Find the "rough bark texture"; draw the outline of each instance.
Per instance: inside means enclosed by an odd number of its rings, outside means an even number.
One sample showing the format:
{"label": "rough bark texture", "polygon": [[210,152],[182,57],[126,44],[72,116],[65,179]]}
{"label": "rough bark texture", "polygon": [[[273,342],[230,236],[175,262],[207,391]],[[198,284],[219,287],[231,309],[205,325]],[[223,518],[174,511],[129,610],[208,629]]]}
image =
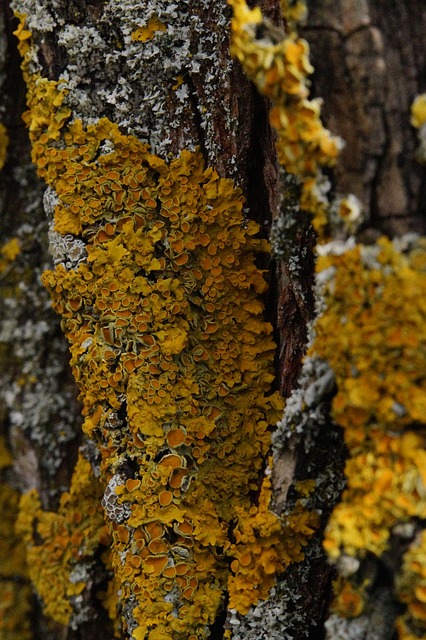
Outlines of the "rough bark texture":
{"label": "rough bark texture", "polygon": [[341,136],[346,144],[334,177],[336,189],[343,193],[353,192],[361,201],[367,214],[366,227],[394,236],[411,231],[425,233],[425,171],[415,162],[416,131],[408,125],[413,98],[426,90],[426,64],[423,37],[426,26],[426,7],[419,0],[383,2],[330,0],[309,3],[309,17],[303,33],[311,45],[315,69],[314,80],[314,93],[324,99],[323,115],[326,125],[335,133]]}
{"label": "rough bark texture", "polygon": [[[279,206],[280,175],[274,147],[275,138],[268,121],[269,102],[258,94],[229,54],[229,9],[224,2],[186,2],[176,28],[183,30],[179,44],[192,61],[176,78],[176,88],[169,90],[169,76],[153,75],[154,88],[161,93],[161,109],[140,106],[148,92],[140,77],[158,62],[140,59],[135,70],[120,53],[124,46],[123,26],[111,19],[120,13],[120,1],[107,14],[104,1],[51,2],[15,2],[19,10],[42,11],[53,18],[52,28],[44,29],[42,18],[32,34],[39,48],[42,75],[54,81],[79,69],[70,99],[76,115],[84,120],[102,116],[120,124],[122,130],[150,143],[158,156],[169,159],[177,156],[183,149],[199,147],[207,167],[215,167],[221,177],[234,179],[245,193],[247,217],[259,222],[262,237],[267,237]],[[56,510],[60,496],[68,487],[82,437],[78,393],[68,367],[67,345],[40,281],[41,272],[51,266],[47,245],[47,223],[42,204],[43,188],[29,159],[30,145],[21,119],[26,94],[12,32],[17,24],[5,3],[0,18],[0,78],[1,88],[0,119],[7,128],[10,140],[7,163],[0,175],[0,228],[2,239],[19,238],[20,256],[0,273],[1,324],[0,329],[0,431],[15,460],[3,479],[21,492],[35,487],[40,493],[44,510]],[[356,194],[366,211],[365,237],[372,238],[378,231],[392,235],[425,230],[425,177],[415,162],[416,133],[408,126],[410,104],[415,95],[426,89],[423,35],[426,29],[426,11],[422,1],[312,0],[303,33],[312,48],[313,94],[324,99],[323,116],[327,126],[347,142],[340,163],[331,176],[335,191]],[[322,512],[304,561],[291,565],[270,601],[289,619],[277,633],[289,632],[292,640],[323,638],[334,573],[320,547],[326,521],[342,489],[342,469],[345,452],[340,431],[334,426],[314,424],[307,438],[293,434],[283,443],[274,443],[278,456],[272,479],[276,512],[287,515],[299,500],[294,484],[315,477],[328,484],[328,504],[313,504]],[[279,389],[286,398],[297,386],[307,342],[308,326],[314,316],[314,234],[309,227],[300,229],[292,250],[304,267],[295,275],[290,264],[278,259],[259,265],[268,271],[269,292],[265,295],[267,319],[273,323],[277,345],[276,370]],[[112,638],[112,627],[92,595],[106,576],[98,556],[90,567],[91,584],[84,596],[95,622],[83,619],[70,628],[48,622],[36,597],[31,601],[33,626],[31,640],[82,640]],[[232,627],[236,639],[252,638],[253,628],[242,623],[240,634],[221,610],[210,628],[213,640],[219,640]],[[100,56],[96,58],[96,43],[80,49],[62,36],[67,28],[98,32]],[[264,1],[263,10],[277,25],[280,21],[279,1]],[[329,409],[331,392],[327,387],[320,403]],[[157,52],[160,59],[175,55],[173,48]],[[265,625],[274,625],[266,604]],[[123,85],[127,91],[107,99]],[[186,15],[196,15],[196,30]],[[10,576],[1,574],[0,579],[6,583]]]}

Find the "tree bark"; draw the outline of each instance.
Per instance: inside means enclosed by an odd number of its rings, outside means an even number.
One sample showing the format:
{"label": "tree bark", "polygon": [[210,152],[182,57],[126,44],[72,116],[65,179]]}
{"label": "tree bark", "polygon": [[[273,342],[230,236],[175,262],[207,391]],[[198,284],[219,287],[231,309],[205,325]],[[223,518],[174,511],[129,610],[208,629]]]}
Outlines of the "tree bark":
{"label": "tree bark", "polygon": [[[303,639],[363,637],[354,626],[325,631],[336,573],[322,547],[325,527],[345,485],[344,464],[349,450],[331,409],[337,381],[326,365],[313,357],[303,363],[316,313],[315,236],[306,211],[288,235],[285,255],[265,253],[265,244],[284,208],[299,208],[300,182],[279,166],[269,98],[261,96],[229,53],[231,9],[224,0],[131,2],[14,0],[3,5],[0,16],[0,120],[8,134],[7,161],[0,174],[0,301],[0,436],[1,509],[13,505],[4,534],[19,548],[11,568],[0,545],[0,595],[11,603],[0,616],[0,637],[16,640],[163,639],[203,638],[243,640]],[[369,244],[381,234],[425,233],[425,175],[414,159],[418,136],[409,123],[410,104],[425,88],[423,38],[426,12],[420,0],[385,2],[323,0],[308,3],[309,15],[301,31],[311,46],[312,96],[323,97],[323,121],[347,142],[337,166],[324,171],[331,181],[331,195],[353,193],[362,201],[366,220],[357,237]],[[117,302],[122,324],[107,319],[114,296],[102,308],[93,292],[83,293],[83,275],[101,279],[116,268],[119,282],[127,255],[137,255],[131,278],[137,285],[138,315],[160,280],[174,281],[190,311],[174,324],[122,339],[128,311]],[[226,315],[203,309],[225,260],[227,224],[209,227],[204,185],[220,193],[210,199],[219,210],[225,198],[239,235],[228,263],[241,263],[224,304],[232,313],[234,335],[227,343]],[[396,598],[388,586],[388,572],[398,574],[406,547],[396,542],[398,562],[362,563],[365,576],[374,575],[373,606],[362,624],[374,619],[379,640],[391,639],[394,628],[379,617],[397,618]],[[149,433],[150,414],[139,409],[151,379],[163,391],[158,362],[176,369],[174,412],[187,420],[179,424],[164,410]],[[173,251],[163,231],[166,197],[160,189],[174,189],[194,217],[196,245],[177,249],[182,235],[173,239]],[[196,343],[200,325],[211,322],[213,335],[219,317],[228,353],[250,333],[250,365],[242,363],[241,394],[232,394],[237,378],[216,391],[230,361],[215,344],[207,328]],[[266,20],[257,40],[284,37],[291,27],[278,0],[261,2]],[[180,509],[179,514],[159,522],[158,511],[136,518],[157,490],[161,507]],[[116,198],[128,196],[132,178],[147,193],[125,207]],[[199,274],[215,254],[220,257],[196,289],[186,259]],[[163,360],[148,360],[150,340],[165,343]],[[231,416],[209,424],[208,402]],[[197,188],[200,204],[187,203],[187,180]],[[244,452],[231,481],[232,458],[244,451],[245,437],[252,456]],[[22,121],[28,89],[30,139]],[[202,353],[207,365],[190,362],[185,353]],[[286,415],[273,431],[283,409],[277,395],[289,399]],[[155,574],[162,598],[147,593]],[[272,324],[276,347],[274,363],[269,330],[264,320]],[[233,439],[232,418],[247,435]],[[136,246],[132,245],[136,222],[144,218]],[[44,280],[59,316],[52,309],[40,275],[48,270]],[[24,84],[14,30],[24,56]],[[152,327],[166,308],[165,302],[151,317]],[[127,283],[117,300],[135,293]],[[151,368],[138,378],[132,372],[148,364]],[[248,401],[251,405],[232,413],[231,406]],[[174,575],[188,562],[188,578]],[[96,351],[101,331],[108,346]],[[118,247],[119,257],[101,257]],[[251,309],[240,322],[240,307]],[[274,453],[274,468],[269,469],[268,455]],[[196,432],[189,407],[200,424]],[[222,405],[221,392],[233,397]],[[149,178],[137,178],[135,166]],[[137,254],[143,242],[153,246]],[[270,288],[263,288],[260,268]],[[153,524],[164,531],[155,538]],[[151,473],[153,490],[146,489]]]}
{"label": "tree bark", "polygon": [[310,44],[315,67],[313,86],[315,94],[324,98],[323,116],[326,125],[346,142],[339,165],[334,175],[335,187],[341,193],[353,192],[361,201],[367,214],[366,227],[394,236],[413,231],[419,233],[425,233],[425,177],[423,169],[415,160],[417,138],[415,130],[409,126],[410,108],[415,97],[425,91],[425,54],[421,35],[425,30],[426,14],[423,3],[413,0],[409,2],[352,2],[330,0],[310,4],[308,20],[303,31]]}

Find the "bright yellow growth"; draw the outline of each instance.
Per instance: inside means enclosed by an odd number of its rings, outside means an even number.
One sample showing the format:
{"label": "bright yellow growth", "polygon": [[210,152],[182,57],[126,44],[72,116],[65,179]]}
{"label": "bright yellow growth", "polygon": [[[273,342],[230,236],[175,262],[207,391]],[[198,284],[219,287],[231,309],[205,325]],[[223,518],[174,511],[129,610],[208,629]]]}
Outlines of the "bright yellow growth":
{"label": "bright yellow growth", "polygon": [[21,250],[20,243],[18,238],[12,238],[0,247],[0,274],[2,274],[14,261],[19,254]]}
{"label": "bright yellow growth", "polygon": [[17,524],[17,532],[22,535],[27,547],[27,558],[30,578],[45,605],[45,614],[57,622],[67,626],[72,612],[71,599],[85,592],[86,584],[78,572],[80,566],[84,566],[85,561],[90,560],[99,545],[109,543],[103,519],[103,511],[100,505],[102,490],[100,484],[92,474],[89,462],[80,455],[74,470],[70,491],[63,494],[57,512],[43,511],[37,491],[33,490],[22,496]]}
{"label": "bright yellow growth", "polygon": [[426,410],[425,380],[421,373],[425,371],[426,327],[424,322],[426,315],[426,248],[423,240],[419,240],[415,248],[407,256],[396,249],[390,241],[383,237],[376,248],[359,245],[339,256],[323,256],[318,259],[318,271],[331,268],[335,271],[326,286],[325,294],[327,310],[316,324],[317,339],[313,348],[314,353],[330,363],[338,383],[338,391],[333,402],[333,414],[337,422],[345,428],[345,439],[349,447],[362,446],[370,428],[379,428],[392,432],[399,432],[414,423],[423,421]]}
{"label": "bright yellow growth", "polygon": [[[426,636],[426,531],[422,530],[417,536],[413,544],[405,554],[401,572],[396,586],[399,599],[407,605],[407,612],[397,620],[397,626],[400,640],[417,640],[417,638]],[[417,635],[412,634],[411,629],[416,629]]]}
{"label": "bright yellow growth", "polygon": [[[62,265],[43,276],[71,346],[71,363],[84,407],[84,429],[96,442],[102,456],[101,481],[111,485],[105,501],[112,541],[112,564],[123,603],[135,603],[131,614],[137,625],[132,633],[135,640],[190,639],[205,637],[228,588],[233,606],[242,613],[268,593],[275,573],[302,556],[301,548],[312,531],[313,519],[298,512],[285,525],[291,533],[288,545],[277,517],[268,510],[270,490],[265,482],[258,505],[253,497],[259,489],[270,442],[269,428],[282,414],[282,398],[271,392],[274,346],[271,326],[262,319],[263,306],[258,297],[267,289],[262,273],[254,264],[255,253],[268,250],[268,244],[255,238],[259,226],[243,217],[243,195],[231,180],[221,179],[213,169],[204,169],[201,153],[185,151],[169,164],[148,152],[146,146],[105,119],[85,128],[79,120],[67,121],[70,114],[56,83],[26,72],[29,111],[26,115],[33,147],[32,156],[39,173],[60,197],[55,212],[55,230],[83,238],[88,258],[70,271]],[[84,583],[65,583],[80,542],[70,544],[68,520],[75,517],[73,484],[56,515],[40,511],[35,494],[24,498],[21,526],[34,557],[33,578],[51,616],[66,621],[70,614],[68,589],[84,589]],[[91,551],[99,542],[99,526],[84,517],[74,530],[88,539]],[[34,554],[47,559],[53,538],[59,554],[48,581]],[[42,547],[30,539],[31,523],[37,515]],[[28,53],[28,33],[22,26],[18,31],[24,60]],[[72,482],[86,482],[90,470],[76,468]],[[89,493],[93,519],[99,517]]]}
{"label": "bright yellow growth", "polygon": [[287,28],[292,31],[296,29],[297,25],[301,22],[306,18],[307,14],[306,0],[280,0],[282,14],[287,24]]}
{"label": "bright yellow growth", "polygon": [[131,35],[132,40],[142,42],[144,43],[150,40],[154,37],[156,32],[166,32],[166,26],[155,16],[149,19],[149,20],[145,26],[137,28]]}
{"label": "bright yellow growth", "polygon": [[[409,430],[423,423],[426,409],[426,244],[419,238],[405,254],[389,240],[382,238],[376,246],[366,247],[359,245],[343,254],[319,257],[318,268],[328,275],[325,291],[326,310],[316,323],[316,339],[311,352],[329,362],[335,374],[338,390],[332,404],[332,416],[343,428],[349,455],[346,466],[347,487],[329,522],[324,545],[331,559],[338,560],[342,554],[361,559],[369,553],[379,557],[388,549],[389,540],[395,526],[426,518],[426,435],[419,429]],[[352,617],[361,613],[363,597],[359,589],[342,578],[334,607],[341,615]],[[407,554],[401,577],[400,600],[408,602],[406,574],[411,561]],[[399,622],[400,637],[407,639],[404,616]],[[420,603],[409,604],[408,616],[422,609]]]}
{"label": "bright yellow growth", "polygon": [[345,472],[348,479],[348,486],[343,495],[343,500],[335,509],[328,527],[327,534],[324,546],[332,559],[337,559],[342,551],[351,556],[363,557],[368,551],[379,557],[387,548],[392,528],[400,522],[407,522],[416,517],[422,519],[426,518],[426,461],[425,438],[410,432],[399,437],[384,434],[372,428],[364,443],[351,451],[351,456],[347,462]]}
{"label": "bright yellow growth", "polygon": [[229,607],[245,614],[253,603],[267,598],[270,590],[274,583],[274,576],[278,570],[284,570],[290,563],[302,561],[304,557],[302,549],[319,523],[318,514],[309,512],[298,504],[282,525],[268,509],[271,496],[271,488],[269,477],[263,483],[258,507],[252,506],[249,519],[237,508],[235,513],[239,516],[239,523],[233,533],[235,542],[231,547],[231,553],[236,557],[230,565],[235,575],[230,577],[228,585],[230,597]]}
{"label": "bright yellow growth", "polygon": [[[333,165],[339,153],[340,141],[331,135],[323,126],[320,119],[320,100],[309,100],[308,75],[314,71],[309,61],[309,47],[306,41],[298,37],[294,29],[277,43],[268,33],[268,24],[264,21],[260,8],[249,9],[245,0],[228,0],[233,9],[231,53],[241,64],[247,76],[253,81],[260,93],[268,97],[273,102],[269,120],[278,133],[277,149],[279,162],[283,165],[287,172],[300,178],[302,184],[301,207],[313,214],[313,223],[317,231],[321,236],[327,223],[327,202],[321,194],[320,179],[320,167]],[[284,16],[289,10],[288,3],[283,2]],[[290,16],[290,22],[295,19],[295,14]],[[259,28],[263,35],[258,35]]]}
{"label": "bright yellow growth", "polygon": [[421,128],[426,122],[426,94],[422,94],[417,96],[412,105],[411,110],[411,124],[417,128]]}
{"label": "bright yellow growth", "polygon": [[9,640],[31,640],[32,636],[30,624],[30,606],[31,590],[27,580],[27,570],[25,552],[25,548],[20,537],[15,531],[15,522],[18,512],[19,492],[8,484],[4,476],[4,471],[12,462],[12,458],[5,444],[3,437],[0,437],[0,472],[2,476],[0,482],[0,511],[1,515],[0,524],[0,637]]}

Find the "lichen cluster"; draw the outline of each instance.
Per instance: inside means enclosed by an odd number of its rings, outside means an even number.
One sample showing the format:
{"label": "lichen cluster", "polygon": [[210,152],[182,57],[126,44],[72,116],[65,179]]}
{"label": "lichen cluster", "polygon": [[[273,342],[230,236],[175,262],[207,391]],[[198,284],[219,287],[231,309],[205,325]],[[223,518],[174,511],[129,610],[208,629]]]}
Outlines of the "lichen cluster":
{"label": "lichen cluster", "polygon": [[405,554],[400,574],[397,579],[396,586],[397,593],[400,601],[407,605],[407,609],[406,613],[398,618],[397,625],[400,640],[416,640],[420,637],[424,637],[426,632],[426,531],[424,530],[419,533],[411,546]]}
{"label": "lichen cluster", "polygon": [[[75,3],[63,7],[61,3],[36,0],[11,0],[12,9],[27,16],[27,30],[34,34],[34,44],[31,60],[32,70],[39,68],[39,43],[55,41],[61,48],[61,87],[67,90],[67,102],[75,117],[83,120],[96,119],[102,114],[139,139],[149,144],[152,152],[166,159],[178,140],[184,141],[185,148],[192,150],[202,141],[208,164],[214,167],[221,163],[228,176],[236,175],[239,151],[235,134],[238,130],[235,95],[232,91],[232,72],[228,57],[229,17],[225,0],[200,0],[195,6],[192,0],[182,0],[178,3],[167,0],[147,0],[142,3],[131,0],[108,0],[100,5]],[[228,140],[228,155],[222,157],[220,140],[224,135]],[[215,116],[219,108],[222,117],[219,131]]]}
{"label": "lichen cluster", "polygon": [[420,94],[414,101],[411,108],[411,124],[419,130],[419,147],[417,151],[417,159],[422,163],[426,163],[426,94]]}
{"label": "lichen cluster", "polygon": [[309,45],[304,39],[299,37],[296,30],[297,21],[303,18],[305,10],[304,3],[282,2],[282,11],[287,24],[288,34],[271,24],[262,14],[260,7],[249,8],[244,0],[228,0],[233,8],[231,53],[241,64],[246,74],[255,84],[259,92],[271,100],[270,121],[278,136],[276,145],[279,162],[288,174],[295,176],[301,185],[299,207],[311,215],[313,224],[320,238],[328,235],[330,222],[336,222],[344,226],[360,216],[360,208],[354,197],[337,199],[331,208],[327,196],[330,186],[322,171],[323,167],[333,166],[338,156],[342,142],[323,127],[320,116],[321,100],[309,98],[309,75],[314,71],[309,59]]}
{"label": "lichen cluster", "polygon": [[[65,492],[61,495],[59,507],[55,512],[47,511],[42,508],[38,491],[34,489],[22,495],[16,527],[16,532],[24,539],[29,577],[36,591],[45,604],[45,614],[60,624],[74,626],[74,609],[79,613],[81,623],[85,593],[93,587],[88,580],[88,569],[95,553],[109,544],[100,501],[102,494],[102,488],[99,481],[93,475],[90,463],[81,454],[76,463],[69,491]],[[91,612],[89,606],[87,613]]]}
{"label": "lichen cluster", "polygon": [[[113,618],[121,613],[124,626],[134,639],[204,638],[228,590],[231,607],[242,613],[269,593],[277,573],[302,556],[301,547],[312,532],[316,515],[306,514],[299,508],[287,517],[288,540],[276,515],[269,511],[270,491],[267,478],[261,483],[270,444],[269,426],[277,421],[282,409],[281,397],[271,391],[274,346],[271,326],[262,319],[263,305],[259,298],[267,286],[254,260],[256,253],[268,250],[267,243],[255,238],[259,226],[243,217],[243,195],[231,180],[220,178],[214,169],[205,169],[200,152],[184,151],[170,164],[149,152],[147,146],[105,118],[87,126],[70,114],[64,82],[51,81],[28,69],[33,54],[23,19],[17,31],[28,89],[29,112],[24,116],[30,132],[33,162],[50,189],[45,200],[55,213],[50,239],[57,266],[43,277],[70,343],[71,364],[83,404],[84,430],[95,443],[100,460],[95,465],[104,487],[103,504],[111,540],[111,561],[116,583],[103,599]],[[40,510],[35,493],[29,494],[22,530],[30,535],[31,523],[37,521],[43,544],[36,557],[36,539],[26,538],[34,552],[32,574],[51,616],[65,623],[72,614],[74,600],[85,587],[79,579],[64,589],[80,542],[70,545],[68,528],[58,545],[57,590],[53,595],[44,589],[43,554],[48,553],[52,530],[73,518],[73,484],[57,514]],[[81,458],[72,483],[90,485],[90,468]],[[89,537],[96,546],[100,539],[95,527]],[[113,589],[119,589],[119,603],[114,602]]]}
{"label": "lichen cluster", "polygon": [[14,261],[21,251],[19,238],[13,237],[2,245],[0,248],[0,275],[4,273],[7,269]]}
{"label": "lichen cluster", "polygon": [[[324,545],[332,561],[336,562],[340,575],[335,585],[336,597],[328,630],[329,639],[364,633],[375,605],[388,613],[388,621],[381,627],[383,634],[391,634],[395,611],[395,595],[408,606],[408,613],[398,622],[401,637],[423,637],[425,631],[421,616],[419,577],[410,590],[406,576],[410,554],[398,579],[397,561],[393,570],[393,597],[376,585],[376,574],[391,548],[403,549],[402,537],[415,530],[415,523],[425,519],[426,456],[424,436],[425,390],[425,246],[422,240],[393,243],[383,239],[371,247],[356,245],[354,239],[343,240],[355,232],[360,221],[360,205],[353,196],[331,200],[321,168],[335,163],[339,145],[322,126],[320,119],[320,103],[308,99],[308,76],[312,71],[308,56],[308,45],[297,36],[296,23],[300,16],[288,14],[289,3],[283,3],[282,9],[288,32],[282,33],[263,16],[259,7],[250,10],[244,0],[231,0],[234,10],[232,52],[262,94],[272,101],[270,121],[278,133],[277,149],[279,161],[286,170],[281,210],[274,224],[272,237],[275,255],[287,262],[290,274],[300,274],[290,245],[304,227],[303,212],[309,213],[318,236],[318,281],[325,287],[320,316],[314,327],[315,340],[304,368],[313,365],[326,368],[324,375],[306,389],[303,385],[289,401],[285,416],[274,438],[275,444],[288,433],[298,437],[319,420],[325,425],[324,412],[334,395],[330,419],[342,427],[349,456],[346,466],[347,487],[341,503],[333,510]],[[412,107],[412,124],[423,132],[426,117],[424,96],[420,96]],[[359,624],[345,626],[342,616],[359,620]],[[299,395],[304,409],[298,411]],[[380,604],[382,597],[391,604]]]}
{"label": "lichen cluster", "polygon": [[[349,456],[346,466],[347,487],[328,524],[324,545],[331,559],[336,562],[342,576],[336,586],[334,610],[347,617],[356,617],[362,614],[367,603],[369,590],[374,586],[374,574],[360,581],[360,575],[371,557],[380,563],[402,532],[415,530],[414,524],[426,518],[426,444],[422,428],[424,424],[426,388],[426,334],[425,330],[426,256],[424,240],[412,238],[405,241],[392,241],[382,238],[373,246],[354,245],[343,251],[325,253],[319,258],[318,267],[324,286],[325,310],[315,324],[316,337],[311,351],[329,363],[336,377],[337,391],[332,404],[332,417],[343,429]],[[415,638],[425,633],[424,620],[412,613],[418,610],[415,592],[398,586],[395,593],[401,601],[408,604],[408,612],[400,626],[400,638],[412,637],[401,631],[407,624]],[[410,562],[410,554],[404,558],[404,568],[400,576],[396,575],[396,585],[407,584],[405,578]]]}
{"label": "lichen cluster", "polygon": [[7,477],[7,470],[13,461],[3,437],[0,437],[0,512],[2,516],[0,522],[0,637],[10,640],[31,640],[32,636],[29,617],[31,589],[27,579],[28,575],[25,549],[22,538],[15,532],[15,521],[18,515],[19,493],[16,489],[12,487]]}

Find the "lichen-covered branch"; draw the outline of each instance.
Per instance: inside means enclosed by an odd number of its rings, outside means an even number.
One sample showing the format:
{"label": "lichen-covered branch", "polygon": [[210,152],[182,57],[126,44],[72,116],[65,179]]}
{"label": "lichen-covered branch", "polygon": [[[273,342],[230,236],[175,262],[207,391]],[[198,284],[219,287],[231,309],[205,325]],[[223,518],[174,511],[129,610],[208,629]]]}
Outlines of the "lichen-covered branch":
{"label": "lichen-covered branch", "polygon": [[[359,206],[354,198],[341,199],[338,207],[320,193],[321,169],[327,162],[318,155],[325,132],[318,121],[318,135],[312,139],[306,137],[306,75],[312,71],[306,60],[307,45],[292,33],[273,42],[271,29],[259,8],[249,10],[244,0],[235,0],[232,49],[260,90],[272,98],[275,110],[284,114],[278,118],[271,111],[271,121],[278,131],[278,156],[284,167],[300,185],[299,206],[310,216],[318,233],[317,262],[320,308],[313,328],[311,349],[302,371],[301,389],[293,392],[275,438],[276,443],[292,427],[295,434],[301,433],[315,421],[324,422],[324,408],[331,420],[342,427],[349,456],[345,469],[347,486],[328,523],[324,546],[339,572],[331,616],[326,625],[328,638],[363,638],[370,626],[375,638],[391,638],[396,627],[401,638],[424,638],[423,567],[411,559],[422,557],[425,487],[424,466],[426,451],[423,437],[426,351],[424,324],[426,313],[424,298],[426,284],[424,238],[408,237],[392,242],[382,237],[372,247],[357,243],[353,235],[360,221]],[[290,163],[287,154],[291,148],[288,137],[295,130],[297,143],[303,147],[301,164]],[[422,95],[414,103],[412,121],[419,129],[425,125],[424,99]],[[306,373],[316,369],[317,381],[307,385]],[[396,620],[401,601],[408,606],[406,612]],[[280,226],[282,237],[291,227],[284,219]],[[298,209],[298,202],[293,198],[291,215]],[[333,402],[327,407],[322,400],[328,397]],[[294,411],[304,401],[304,411]],[[294,114],[295,125],[287,114]],[[407,553],[407,542],[414,543]],[[332,160],[335,153],[329,146]]]}
{"label": "lichen-covered branch", "polygon": [[[424,426],[425,368],[425,239],[413,236],[362,244],[363,206],[354,195],[337,193],[340,140],[321,124],[321,100],[310,97],[310,47],[297,31],[306,14],[305,2],[288,0],[249,7],[245,0],[117,1],[12,0],[27,97],[26,122],[33,166],[17,167],[15,125],[8,102],[0,103],[0,184],[19,185],[19,207],[4,206],[4,237],[0,246],[0,286],[5,312],[0,325],[0,358],[12,366],[1,374],[0,507],[10,512],[3,525],[6,543],[0,546],[0,633],[14,640],[111,637],[139,640],[199,640],[210,637],[232,640],[298,640],[308,637],[390,640],[396,631],[403,640],[425,636],[424,524],[426,495]],[[420,130],[419,160],[424,159],[425,101],[421,95],[413,105],[412,124]],[[48,294],[68,343],[75,388],[66,371],[66,350],[48,302]],[[42,189],[46,219],[39,219]],[[8,563],[11,546],[17,547],[16,557]],[[79,429],[77,392],[83,415]],[[276,277],[264,268],[273,261]],[[288,397],[285,409],[278,387]],[[7,60],[0,47],[0,68]],[[37,242],[43,249],[33,258]]]}
{"label": "lichen-covered branch", "polygon": [[[69,493],[63,495],[57,514],[44,510],[35,491],[23,497],[19,529],[28,546],[32,579],[49,615],[59,623],[78,625],[84,618],[87,569],[105,538],[95,517],[98,512],[95,493],[87,491],[87,510],[93,517],[76,522],[73,494],[95,488],[90,474],[99,477],[112,551],[103,569],[109,584],[104,601],[118,633],[135,638],[205,637],[228,597],[230,609],[242,613],[269,593],[276,572],[302,557],[301,550],[316,524],[318,514],[296,507],[284,526],[270,509],[270,482],[264,475],[270,443],[269,427],[280,417],[281,398],[271,390],[273,349],[271,326],[262,319],[264,280],[254,261],[255,254],[267,250],[266,242],[253,238],[259,227],[243,214],[244,197],[236,184],[205,165],[200,149],[185,150],[169,162],[154,154],[134,134],[142,131],[117,118],[119,125],[106,117],[91,121],[75,107],[84,100],[73,81],[75,71],[69,61],[61,77],[53,80],[43,74],[43,65],[50,66],[40,33],[49,31],[46,8],[43,21],[34,6],[16,2],[21,21],[16,33],[20,44],[29,110],[24,117],[30,133],[33,161],[46,184],[45,209],[53,218],[48,238],[56,267],[42,276],[70,344],[72,367],[83,405],[84,429],[90,440],[75,468]],[[158,3],[158,14],[131,31],[132,16],[122,9],[122,30],[130,57],[138,46],[143,56],[149,53],[152,41],[173,38],[173,9]],[[164,82],[168,92],[179,92],[180,83],[170,74]],[[52,593],[44,588],[55,565],[57,589]],[[75,29],[72,36],[84,45],[84,29]],[[53,569],[44,561],[57,548]],[[69,60],[75,51],[70,44],[67,49]]]}

